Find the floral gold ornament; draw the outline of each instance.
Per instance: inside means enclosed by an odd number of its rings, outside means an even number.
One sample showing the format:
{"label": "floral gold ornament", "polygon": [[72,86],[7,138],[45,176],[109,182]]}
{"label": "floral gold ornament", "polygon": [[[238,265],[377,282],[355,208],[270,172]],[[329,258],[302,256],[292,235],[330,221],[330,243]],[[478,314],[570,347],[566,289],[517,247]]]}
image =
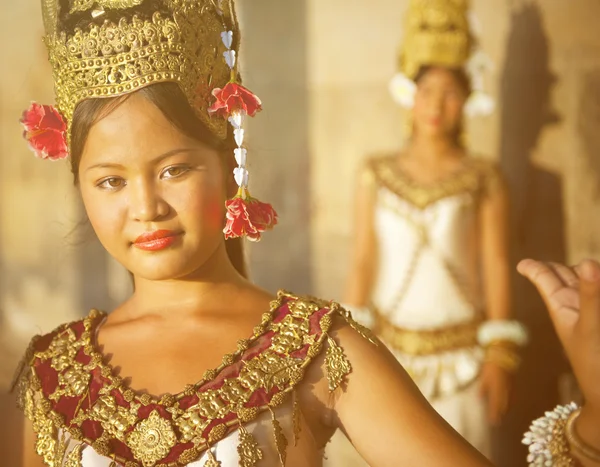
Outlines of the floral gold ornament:
{"label": "floral gold ornament", "polygon": [[67,456],[63,467],[81,467],[82,456],[82,452],[84,445],[79,443]]}
{"label": "floral gold ornament", "polygon": [[330,391],[333,391],[340,386],[342,382],[351,371],[351,366],[341,347],[332,339],[328,337],[328,342],[329,346],[326,352],[326,358],[325,360],[327,377]]}
{"label": "floral gold ornament", "polygon": [[199,455],[198,451],[194,448],[190,448],[181,453],[178,458],[178,462],[182,464],[188,464],[194,462],[199,456]]}
{"label": "floral gold ornament", "polygon": [[176,443],[176,436],[170,422],[161,417],[157,410],[153,410],[148,418],[138,423],[128,437],[127,444],[132,451],[136,458],[143,462],[144,467],[151,467],[166,456]]}
{"label": "floral gold ornament", "polygon": [[217,460],[212,452],[209,448],[208,453],[208,459],[204,465],[203,467],[221,467],[222,463]]}
{"label": "floral gold ornament", "polygon": [[240,442],[237,449],[239,457],[239,463],[240,467],[256,467],[259,461],[263,458],[263,454],[256,440],[252,434],[248,432],[244,426],[240,426],[239,431],[239,436]]}

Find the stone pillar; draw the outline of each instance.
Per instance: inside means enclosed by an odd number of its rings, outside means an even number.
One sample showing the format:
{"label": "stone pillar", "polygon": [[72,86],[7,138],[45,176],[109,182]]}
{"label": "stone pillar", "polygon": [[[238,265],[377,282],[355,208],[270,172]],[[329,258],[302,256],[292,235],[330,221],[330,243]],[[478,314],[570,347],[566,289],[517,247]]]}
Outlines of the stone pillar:
{"label": "stone pillar", "polygon": [[252,2],[237,2],[242,31],[241,65],[245,84],[260,96],[264,104],[264,110],[248,123],[249,147],[250,188],[253,195],[266,202],[271,202],[279,213],[279,224],[275,230],[266,234],[259,244],[248,244],[251,275],[258,284],[272,291],[285,287],[297,293],[309,293],[313,291],[311,276],[311,204],[314,198],[310,190],[311,162],[309,150],[309,102],[307,49],[308,45],[307,0],[275,2],[268,0],[252,0]]}

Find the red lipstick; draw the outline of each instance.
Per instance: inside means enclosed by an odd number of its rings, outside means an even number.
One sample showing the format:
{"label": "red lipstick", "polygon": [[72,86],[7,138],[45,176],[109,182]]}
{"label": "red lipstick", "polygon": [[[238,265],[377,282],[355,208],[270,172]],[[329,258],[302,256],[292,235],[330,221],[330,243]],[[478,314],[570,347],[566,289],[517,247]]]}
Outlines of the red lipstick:
{"label": "red lipstick", "polygon": [[137,248],[147,251],[158,251],[166,248],[172,245],[180,234],[174,231],[166,230],[156,230],[158,231],[144,233],[137,237],[133,244]]}

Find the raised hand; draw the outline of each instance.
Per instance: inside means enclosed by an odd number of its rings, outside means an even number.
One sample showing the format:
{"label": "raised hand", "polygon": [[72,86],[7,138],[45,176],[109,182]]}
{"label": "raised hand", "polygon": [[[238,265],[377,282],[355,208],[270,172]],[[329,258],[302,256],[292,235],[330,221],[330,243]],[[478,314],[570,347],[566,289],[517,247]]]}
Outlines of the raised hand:
{"label": "raised hand", "polygon": [[579,433],[588,440],[590,444],[600,449],[600,375],[600,264],[592,260],[586,260],[574,267],[568,267],[562,264],[525,260],[518,265],[518,271],[534,284],[545,302],[558,335],[570,361],[585,399],[585,405],[577,425]]}

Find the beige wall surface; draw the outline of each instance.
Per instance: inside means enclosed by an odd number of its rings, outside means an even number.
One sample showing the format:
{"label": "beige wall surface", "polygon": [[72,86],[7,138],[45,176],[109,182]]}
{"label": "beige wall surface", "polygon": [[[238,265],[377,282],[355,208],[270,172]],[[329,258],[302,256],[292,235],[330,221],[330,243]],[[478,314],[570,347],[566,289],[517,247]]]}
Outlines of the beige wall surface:
{"label": "beige wall surface", "polygon": [[[249,126],[251,175],[256,196],[274,203],[280,213],[280,226],[258,245],[252,245],[249,256],[254,279],[271,290],[281,287],[341,299],[352,237],[352,192],[356,170],[368,154],[397,150],[402,145],[402,112],[391,100],[386,87],[393,73],[407,0],[239,0],[244,37],[242,58],[246,83],[262,97],[266,109]],[[473,9],[480,23],[482,47],[496,65],[485,84],[499,102],[495,115],[468,123],[468,137],[473,152],[499,161],[506,173],[513,197],[513,260],[526,256],[572,261],[588,256],[600,257],[600,131],[600,36],[597,29],[600,7],[598,0],[473,0]],[[52,85],[43,44],[39,2],[1,0],[0,5],[0,211],[0,384],[5,390],[19,355],[32,334],[48,331],[61,322],[81,316],[91,306],[108,309],[128,292],[127,276],[109,260],[84,227],[75,227],[84,217],[66,164],[37,161],[23,143],[17,118],[30,101],[53,102]],[[524,465],[522,450],[517,449],[519,432],[527,421],[548,409],[557,398],[560,355],[541,304],[529,286],[515,276],[515,313],[535,330],[517,389],[517,408],[497,433],[498,459],[505,466]],[[1,432],[0,456],[16,441]],[[14,435],[14,422],[3,419],[1,427]],[[0,412],[6,405],[7,397],[0,399]]]}

